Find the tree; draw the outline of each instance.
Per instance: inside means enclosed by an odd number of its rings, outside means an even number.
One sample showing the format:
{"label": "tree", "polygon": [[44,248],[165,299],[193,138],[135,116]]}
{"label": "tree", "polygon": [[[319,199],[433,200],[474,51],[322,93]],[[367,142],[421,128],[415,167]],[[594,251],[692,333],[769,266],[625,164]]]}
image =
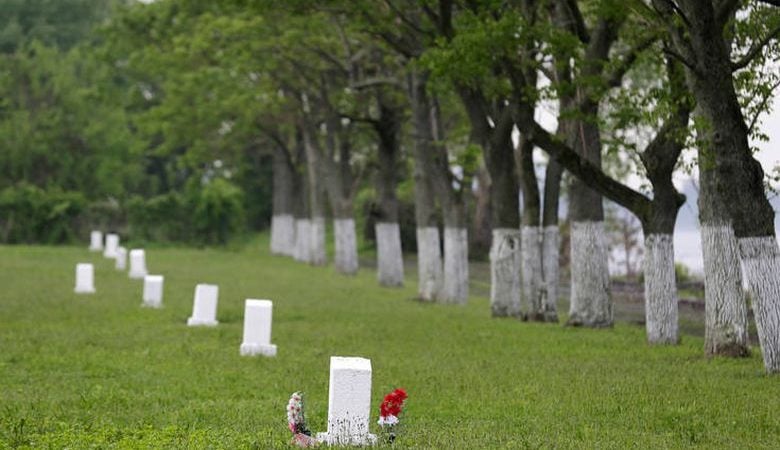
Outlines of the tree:
{"label": "tree", "polygon": [[[774,212],[764,193],[764,175],[760,164],[752,156],[748,140],[750,130],[740,103],[734,73],[752,64],[762,64],[765,50],[777,55],[776,37],[780,31],[780,15],[775,7],[765,7],[756,2],[741,11],[748,19],[736,19],[742,2],[732,1],[717,2],[684,0],[674,1],[654,0],[647,16],[663,26],[671,38],[664,51],[684,65],[687,85],[696,100],[697,116],[702,124],[697,130],[703,148],[700,152],[701,195],[700,205],[707,206],[700,211],[703,229],[711,229],[710,237],[703,236],[704,247],[715,253],[710,259],[720,259],[729,262],[728,272],[735,266],[733,247],[710,245],[714,238],[725,236],[728,243],[732,234],[736,237],[739,256],[743,263],[746,281],[752,295],[754,312],[766,370],[771,373],[780,371],[780,255],[774,229]],[[708,323],[708,350],[712,352],[743,353],[742,332],[732,319],[724,324],[726,329],[717,329],[718,323]],[[739,39],[740,23],[751,23],[754,39],[748,39],[747,51],[734,61],[733,49],[746,46]],[[723,300],[707,307],[740,310],[729,305],[742,301],[722,291],[721,296],[709,300]],[[711,272],[718,269],[709,263],[704,270],[710,272],[711,289],[720,275]],[[776,44],[767,47],[774,39]]]}

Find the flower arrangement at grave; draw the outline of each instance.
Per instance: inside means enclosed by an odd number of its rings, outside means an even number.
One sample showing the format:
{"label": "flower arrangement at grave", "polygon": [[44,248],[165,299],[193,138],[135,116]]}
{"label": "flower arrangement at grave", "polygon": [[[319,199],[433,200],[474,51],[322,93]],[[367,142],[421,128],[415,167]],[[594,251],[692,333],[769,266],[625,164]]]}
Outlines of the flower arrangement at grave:
{"label": "flower arrangement at grave", "polygon": [[303,394],[300,392],[294,392],[291,396],[287,406],[287,411],[288,427],[293,435],[291,444],[304,448],[317,446],[318,442],[311,436],[311,432],[307,427],[304,410]]}
{"label": "flower arrangement at grave", "polygon": [[401,388],[397,388],[385,396],[383,401],[380,406],[380,415],[378,423],[382,429],[386,434],[388,442],[392,443],[396,437],[397,429],[404,404],[408,396],[405,390]]}

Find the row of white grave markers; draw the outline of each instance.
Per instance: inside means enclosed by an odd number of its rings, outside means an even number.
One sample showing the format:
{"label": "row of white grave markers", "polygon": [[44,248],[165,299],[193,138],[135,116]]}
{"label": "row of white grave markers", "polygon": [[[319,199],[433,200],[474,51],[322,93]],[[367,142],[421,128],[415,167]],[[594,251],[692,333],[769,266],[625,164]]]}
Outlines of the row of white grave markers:
{"label": "row of white grave markers", "polygon": [[[316,439],[329,445],[369,445],[376,443],[376,435],[369,433],[369,425],[372,376],[371,360],[365,358],[332,356],[330,360],[329,398],[327,432],[319,433]],[[240,347],[240,354],[250,356],[258,355],[275,356],[277,351],[276,345],[271,344],[272,312],[273,304],[271,300],[245,299],[243,338]],[[162,307],[164,277],[160,275],[148,275],[146,266],[144,249],[132,249],[130,253],[130,264],[129,277],[135,279],[143,278],[143,306],[157,308]],[[187,326],[218,326],[216,316],[219,292],[218,285],[198,284],[195,289],[192,316],[187,319]],[[119,246],[119,237],[115,234],[107,234],[104,256],[115,259],[116,270],[126,270],[127,249]],[[94,266],[88,263],[79,263],[76,268],[76,293],[94,293]],[[99,252],[103,247],[101,231],[92,231],[90,250]]]}
{"label": "row of white grave markers", "polygon": [[[275,356],[278,349],[271,342],[272,310],[272,300],[246,299],[245,306],[243,339],[240,348],[240,354],[250,356],[258,355]],[[130,262],[129,277],[133,279],[143,279],[142,307],[162,308],[164,275],[149,275],[146,266],[144,249],[133,249],[129,252]],[[192,316],[187,319],[187,326],[218,326],[216,317],[219,289],[217,285],[205,284],[198,284],[195,289]],[[103,232],[93,231],[90,237],[90,251],[104,250],[103,257],[115,259],[116,270],[126,270],[127,250],[119,245],[119,236],[115,234],[105,234],[105,247],[103,247]],[[75,293],[94,293],[94,265],[87,263],[78,263],[76,273]]]}

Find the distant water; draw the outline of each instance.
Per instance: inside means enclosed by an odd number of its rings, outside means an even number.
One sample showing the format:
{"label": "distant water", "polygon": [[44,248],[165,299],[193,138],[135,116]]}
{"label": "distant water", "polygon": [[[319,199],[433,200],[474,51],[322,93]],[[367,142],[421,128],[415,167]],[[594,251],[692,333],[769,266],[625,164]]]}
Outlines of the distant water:
{"label": "distant water", "polygon": [[675,262],[683,264],[689,268],[692,273],[701,275],[703,272],[703,265],[701,243],[701,236],[699,230],[681,230],[675,232],[674,239]]}

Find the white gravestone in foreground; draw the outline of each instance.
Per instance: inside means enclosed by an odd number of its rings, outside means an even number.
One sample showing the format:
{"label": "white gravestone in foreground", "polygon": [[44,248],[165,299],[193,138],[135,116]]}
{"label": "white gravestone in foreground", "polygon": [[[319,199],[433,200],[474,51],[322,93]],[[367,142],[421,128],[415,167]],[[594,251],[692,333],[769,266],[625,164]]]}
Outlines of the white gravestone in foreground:
{"label": "white gravestone in foreground", "polygon": [[119,246],[119,236],[116,234],[107,234],[105,237],[105,247],[104,251],[103,256],[107,258],[115,258],[116,256],[117,250]]}
{"label": "white gravestone in foreground", "polygon": [[376,443],[376,436],[369,433],[369,423],[372,375],[371,360],[357,357],[330,357],[330,372],[328,418],[327,433],[318,433],[318,440],[329,445],[364,445]]}
{"label": "white gravestone in foreground", "polygon": [[161,275],[148,275],[144,277],[143,296],[143,301],[142,306],[156,308],[161,308],[162,306],[164,277]]}
{"label": "white gravestone in foreground", "polygon": [[245,303],[245,307],[243,337],[243,341],[240,347],[240,354],[247,356],[263,355],[266,356],[275,356],[277,351],[277,346],[270,343],[271,338],[272,318],[272,302],[269,300],[246,299]]}
{"label": "white gravestone in foreground", "polygon": [[193,305],[193,314],[187,321],[187,326],[215,326],[219,324],[216,318],[216,314],[218,298],[218,285],[198,284],[196,287]]}
{"label": "white gravestone in foreground", "polygon": [[90,235],[90,245],[89,250],[94,252],[102,250],[103,246],[103,235],[101,231],[92,231]]}
{"label": "white gravestone in foreground", "polygon": [[94,268],[92,264],[86,263],[79,263],[76,267],[76,285],[74,291],[76,293],[95,293],[94,280]]}
{"label": "white gravestone in foreground", "polygon": [[147,274],[145,259],[145,251],[142,249],[134,249],[129,252],[130,266],[128,277],[136,279],[143,279]]}
{"label": "white gravestone in foreground", "polygon": [[127,265],[127,248],[119,246],[116,252],[115,263],[115,268],[118,270],[125,270]]}

